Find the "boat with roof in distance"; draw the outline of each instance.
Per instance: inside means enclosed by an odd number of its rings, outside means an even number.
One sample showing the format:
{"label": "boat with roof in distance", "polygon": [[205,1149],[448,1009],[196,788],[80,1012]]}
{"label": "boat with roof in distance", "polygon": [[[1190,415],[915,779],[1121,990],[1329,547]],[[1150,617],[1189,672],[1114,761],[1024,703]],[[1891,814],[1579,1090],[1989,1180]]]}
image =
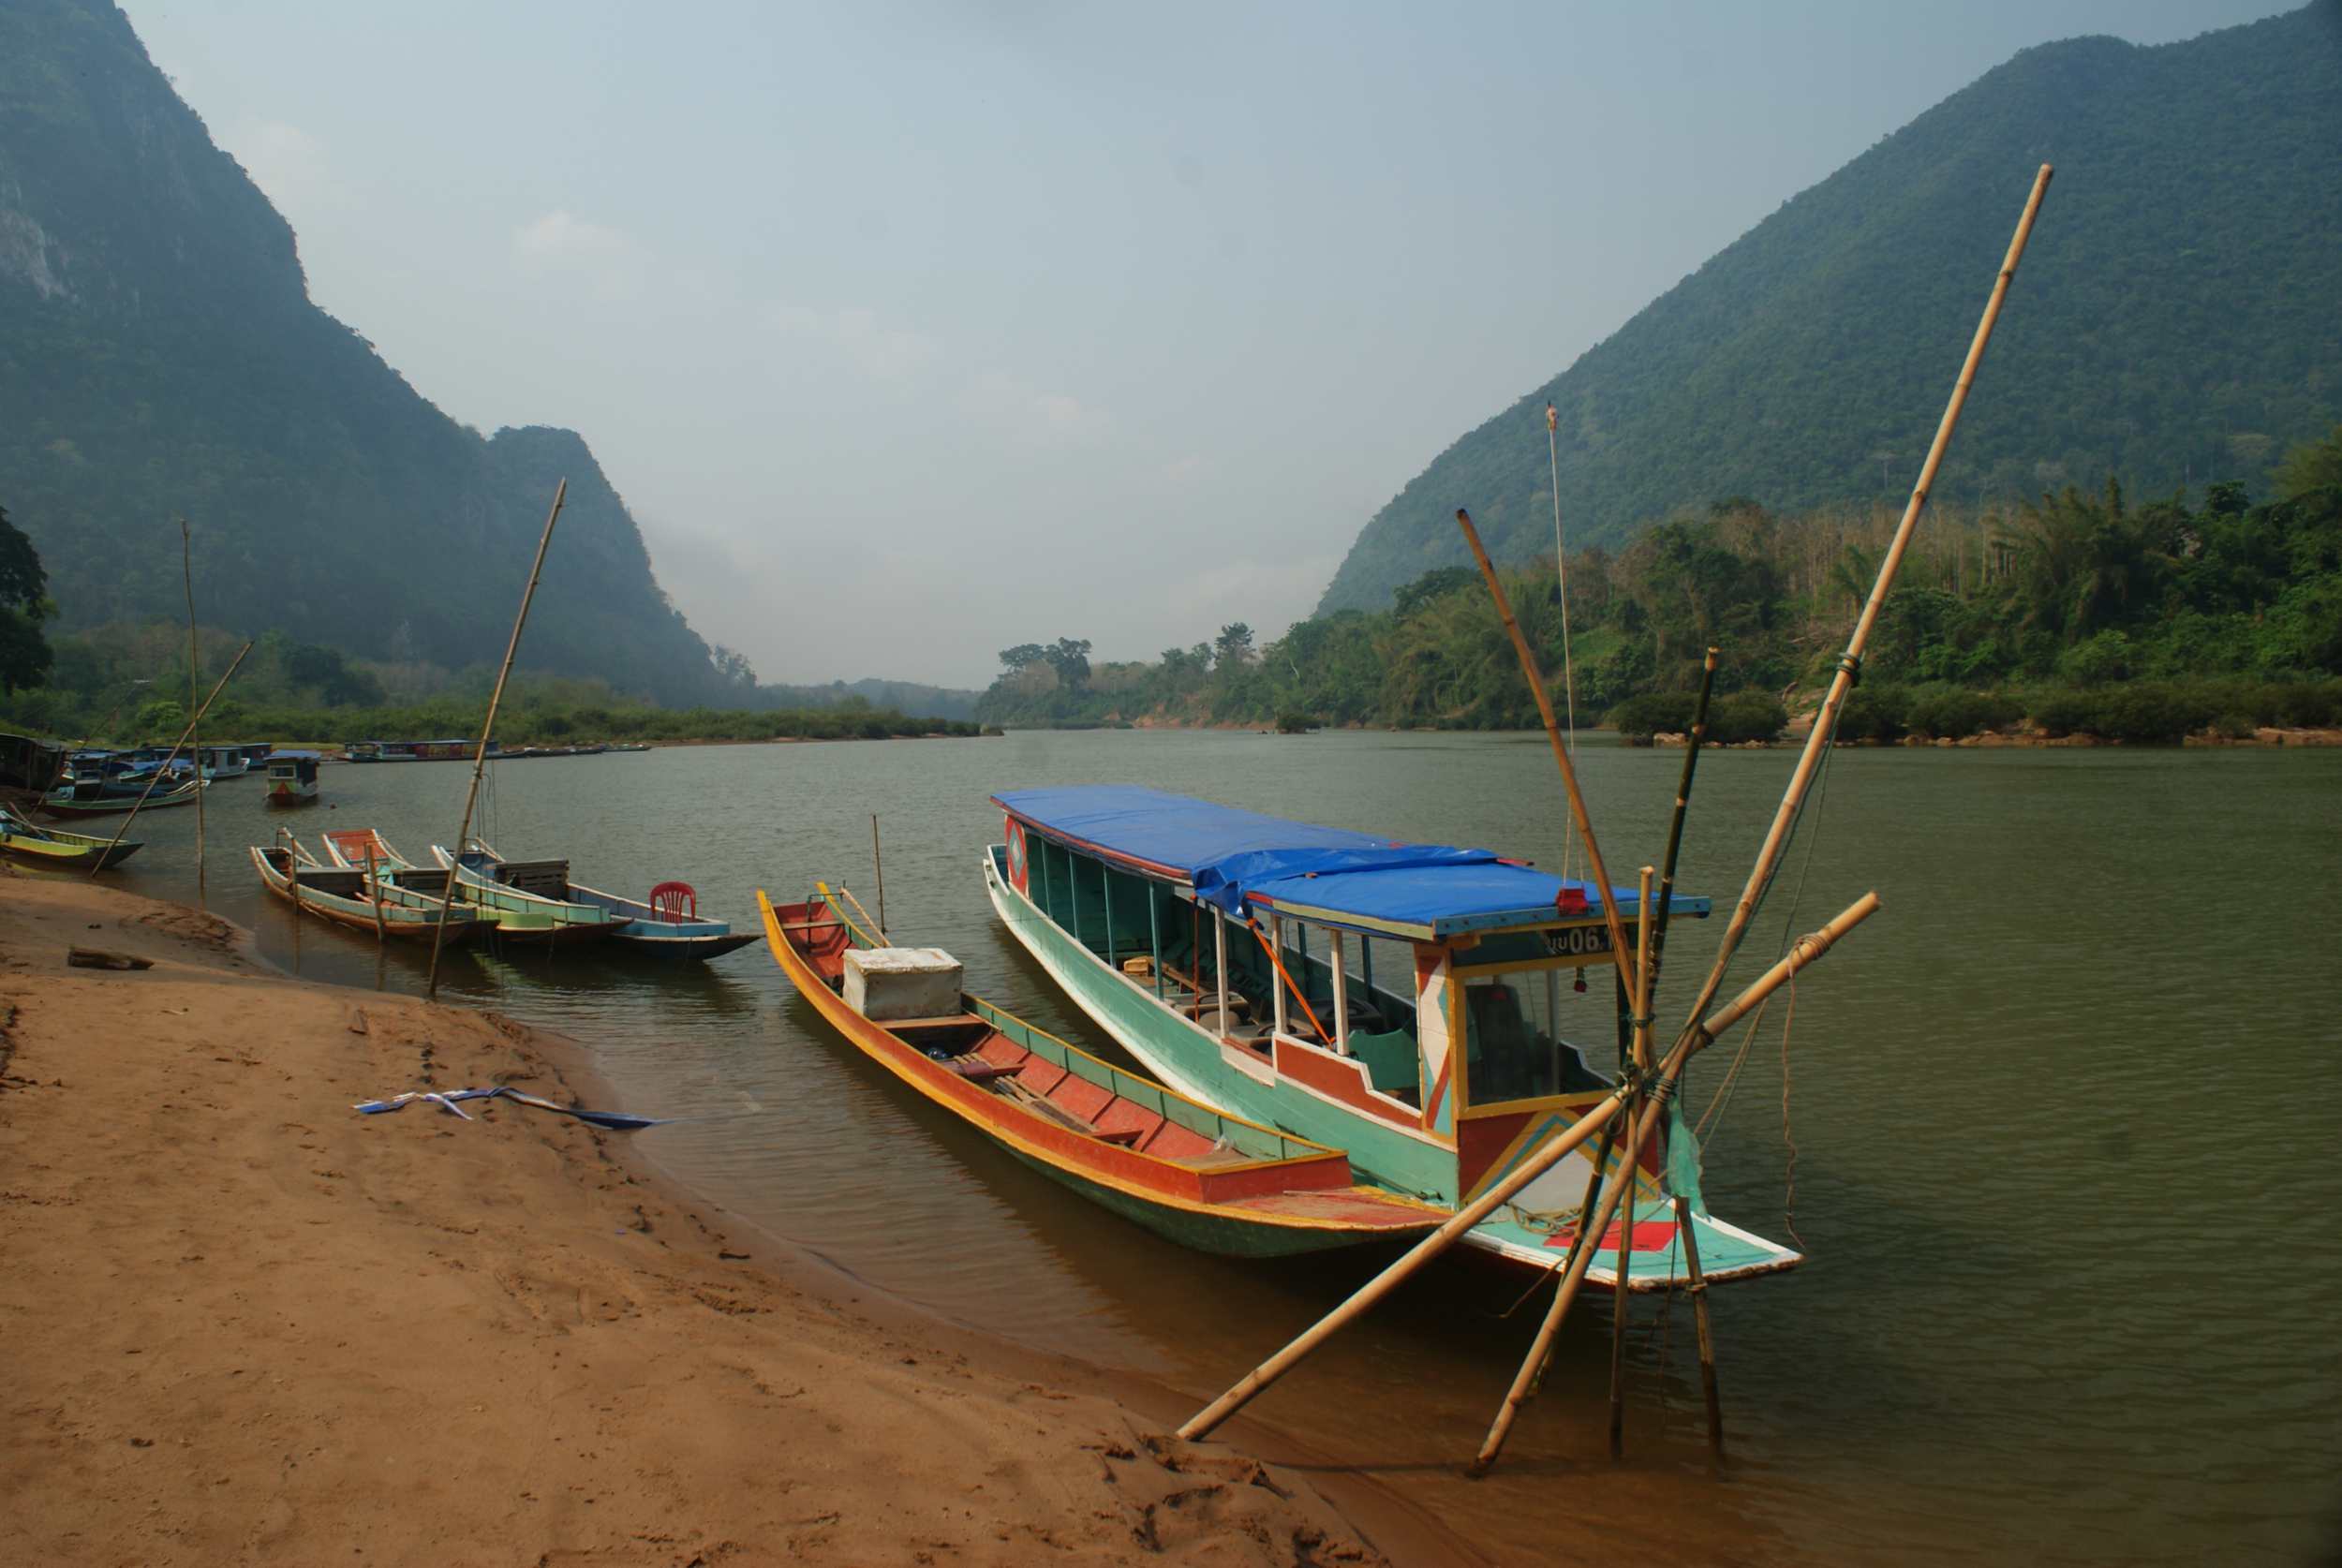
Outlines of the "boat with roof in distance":
{"label": "boat with roof in distance", "polygon": [[275,807],[295,806],[313,804],[319,798],[319,778],[320,754],[316,750],[271,751],[265,763],[267,780],[266,804]]}
{"label": "boat with roof in distance", "polygon": [[797,989],[852,1043],[919,1093],[973,1126],[1011,1154],[1085,1196],[1184,1246],[1232,1256],[1276,1256],[1419,1236],[1445,1217],[1437,1206],[1359,1183],[1341,1152],[1238,1117],[1102,1061],[960,989],[961,967],[940,950],[889,947],[842,910],[823,884],[812,897],[776,907],[760,889],[759,909],[774,956]]}
{"label": "boat with roof in distance", "polygon": [[[987,895],[1013,935],[1114,1040],[1176,1091],[1341,1150],[1366,1181],[1452,1210],[1466,1204],[1611,1092],[1620,1076],[1626,1010],[1613,983],[1588,997],[1581,970],[1612,962],[1600,890],[1481,850],[1418,844],[1281,819],[1136,786],[1085,786],[1002,791],[1004,838],[981,857]],[[1700,1271],[1710,1280],[1780,1272],[1801,1256],[1708,1214],[1698,1193],[1697,1147],[1678,1109],[1636,1178],[1638,1214],[1679,1193],[1690,1200]],[[1562,1268],[1601,1149],[1591,1141],[1465,1236],[1467,1243],[1521,1264]],[[1690,1282],[1671,1217],[1637,1221],[1630,1241],[1630,1289],[1653,1292]],[[1606,1290],[1615,1283],[1616,1235],[1606,1238],[1586,1278]],[[1612,889],[1630,942],[1642,911],[1633,889]],[[1675,895],[1672,916],[1706,916],[1709,900]]]}
{"label": "boat with roof in distance", "polygon": [[[646,900],[633,900],[572,882],[567,858],[525,861],[507,860],[483,839],[473,836],[460,859],[463,879],[476,885],[505,888],[553,901],[595,906],[628,923],[615,932],[617,952],[643,957],[685,961],[704,961],[735,951],[756,939],[756,932],[734,932],[728,922],[698,915],[695,888],[673,880],[653,885]],[[441,867],[455,865],[457,859],[444,846],[433,845],[431,853]]]}
{"label": "boat with roof in distance", "polygon": [[206,779],[220,780],[243,777],[249,771],[249,762],[243,747],[239,746],[205,746],[196,754]]}
{"label": "boat with roof in distance", "polygon": [[470,905],[496,923],[497,940],[519,940],[558,949],[609,940],[626,925],[627,921],[600,907],[545,897],[481,879],[461,876],[442,866],[424,866],[408,859],[370,828],[329,830],[321,836],[328,858],[337,866],[368,872],[386,883],[443,897],[450,876],[456,878],[455,902]]}
{"label": "boat with roof in distance", "polygon": [[142,846],[141,840],[114,840],[39,826],[31,822],[5,804],[0,804],[0,855],[28,864],[61,869],[96,870],[111,868],[135,854]]}
{"label": "boat with roof in distance", "polygon": [[[352,762],[388,762],[427,761],[466,761],[477,756],[478,743],[467,738],[408,741],[367,740],[351,743],[347,749],[347,760]],[[487,755],[493,761],[499,753],[499,744],[492,739],[487,744]]]}
{"label": "boat with roof in distance", "polygon": [[250,846],[249,852],[265,888],[304,912],[334,924],[390,939],[429,941],[444,921],[444,942],[451,944],[475,939],[497,929],[496,920],[460,900],[444,912],[438,900],[422,893],[368,878],[364,872],[320,863],[299,844],[286,838],[272,846]]}

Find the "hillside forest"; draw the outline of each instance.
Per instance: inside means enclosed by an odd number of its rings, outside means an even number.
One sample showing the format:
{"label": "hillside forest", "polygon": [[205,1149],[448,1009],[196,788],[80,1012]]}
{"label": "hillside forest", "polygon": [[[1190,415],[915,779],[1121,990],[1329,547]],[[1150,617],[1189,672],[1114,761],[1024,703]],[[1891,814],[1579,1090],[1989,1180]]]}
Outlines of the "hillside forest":
{"label": "hillside forest", "polygon": [[[2287,456],[2271,496],[2256,502],[2238,482],[2214,483],[2200,497],[2131,498],[2112,479],[2095,490],[2068,487],[2005,511],[1932,510],[1922,519],[1844,721],[1845,738],[1958,737],[2015,727],[2136,742],[2174,742],[2195,732],[2342,724],[2342,429]],[[1579,724],[1609,719],[1632,739],[1685,728],[1705,647],[1722,648],[1713,733],[1723,741],[1769,738],[1836,659],[1897,519],[1884,508],[1786,518],[1737,497],[1653,525],[1614,553],[1601,546],[1568,553],[1569,667]],[[1152,661],[1090,663],[1089,640],[1063,638],[1002,650],[1003,672],[976,706],[981,720],[1009,726],[1148,723],[1525,729],[1539,721],[1500,621],[1475,571],[1436,568],[1400,588],[1389,611],[1340,610],[1299,624],[1266,645],[1242,623]],[[1563,601],[1550,553],[1540,564],[1505,570],[1507,595],[1563,703]]]}

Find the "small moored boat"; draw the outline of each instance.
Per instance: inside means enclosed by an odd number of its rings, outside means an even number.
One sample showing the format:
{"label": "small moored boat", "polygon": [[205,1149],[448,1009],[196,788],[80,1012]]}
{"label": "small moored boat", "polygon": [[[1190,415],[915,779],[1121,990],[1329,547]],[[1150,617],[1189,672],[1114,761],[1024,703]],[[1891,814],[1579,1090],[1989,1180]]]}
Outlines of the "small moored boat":
{"label": "small moored boat", "polygon": [[310,750],[271,752],[266,763],[268,780],[266,801],[270,806],[293,806],[313,804],[319,796],[319,776],[320,758],[318,752]]}
{"label": "small moored boat", "polygon": [[[680,881],[663,881],[651,888],[647,900],[633,900],[574,883],[570,879],[570,862],[565,858],[530,861],[509,861],[482,839],[471,837],[460,861],[467,881],[490,881],[507,889],[560,903],[598,906],[628,923],[615,933],[619,951],[647,957],[679,960],[707,960],[736,950],[757,939],[754,932],[734,932],[727,921],[698,916],[695,889]],[[441,867],[456,864],[444,846],[433,845],[432,854]]]}
{"label": "small moored boat", "polygon": [[[963,1118],[1012,1154],[1092,1200],[1188,1247],[1235,1256],[1274,1256],[1416,1236],[1439,1224],[1445,1212],[1404,1196],[1358,1186],[1342,1153],[1223,1113],[1087,1055],[957,987],[958,966],[938,951],[882,948],[832,904],[823,886],[814,899],[777,907],[760,891],[758,904],[774,956],[800,992],[859,1049],[931,1101]],[[917,1017],[885,1016],[898,1002],[940,1013]]]}
{"label": "small moored boat", "polygon": [[126,840],[115,843],[108,839],[32,824],[5,805],[0,805],[0,853],[29,864],[76,870],[106,869],[122,863],[142,847],[141,841]]}
{"label": "small moored boat", "polygon": [[[494,923],[498,939],[540,942],[556,949],[609,939],[626,924],[602,909],[537,896],[478,877],[457,875],[455,898]],[[413,864],[372,829],[331,830],[322,836],[328,856],[336,866],[372,874],[386,884],[443,898],[451,870]]]}
{"label": "small moored boat", "polygon": [[116,780],[85,777],[59,787],[44,797],[40,808],[45,813],[57,816],[88,816],[125,813],[137,809],[149,810],[193,804],[206,784],[190,777],[174,783],[170,778],[156,784],[153,792],[144,796],[142,808],[140,802],[147,781],[141,777],[136,788],[117,791]]}
{"label": "small moored boat", "polygon": [[[322,865],[297,846],[252,846],[249,852],[266,888],[307,913],[346,927],[379,934],[386,939],[429,940],[441,922],[440,905],[423,895],[383,883],[379,901],[364,872]],[[491,931],[495,924],[460,899],[446,915],[444,942],[452,943],[471,939]]]}

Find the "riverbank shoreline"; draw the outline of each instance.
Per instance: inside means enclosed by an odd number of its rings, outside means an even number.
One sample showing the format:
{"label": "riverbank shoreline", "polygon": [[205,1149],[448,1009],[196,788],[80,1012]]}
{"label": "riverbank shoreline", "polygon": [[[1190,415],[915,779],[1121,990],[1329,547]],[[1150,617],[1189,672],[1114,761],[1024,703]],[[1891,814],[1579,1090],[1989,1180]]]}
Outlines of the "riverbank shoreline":
{"label": "riverbank shoreline", "polygon": [[[351,1103],[405,1090],[511,1084],[557,1102],[608,1104],[585,1048],[505,1016],[288,978],[259,958],[242,929],[193,909],[75,881],[22,875],[0,880],[0,1328],[13,1365],[0,1472],[16,1504],[0,1532],[14,1561],[371,1561],[995,1562],[1455,1562],[1474,1560],[1414,1505],[1358,1476],[1264,1466],[1230,1447],[1169,1439],[1192,1397],[953,1325],[723,1222],[608,1132],[501,1101],[363,1117]],[[133,973],[66,968],[67,946],[95,945],[148,962]]]}

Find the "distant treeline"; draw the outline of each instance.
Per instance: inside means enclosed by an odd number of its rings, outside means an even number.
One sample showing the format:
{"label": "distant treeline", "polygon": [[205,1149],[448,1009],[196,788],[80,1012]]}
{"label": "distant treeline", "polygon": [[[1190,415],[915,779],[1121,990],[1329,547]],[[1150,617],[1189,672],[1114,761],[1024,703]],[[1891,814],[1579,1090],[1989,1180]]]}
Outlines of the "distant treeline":
{"label": "distant treeline", "polygon": [[[485,669],[454,675],[435,669],[364,662],[272,630],[259,638],[203,722],[209,737],[344,743],[362,739],[476,736],[494,681]],[[607,683],[516,672],[498,717],[497,736],[510,745],[628,740],[648,741],[882,738],[901,735],[981,733],[982,726],[967,719],[926,717],[874,703],[848,688],[816,688],[813,700],[784,707],[770,703],[773,688],[742,685],[740,705],[662,708],[614,691]],[[0,728],[63,738],[130,743],[175,740],[190,711],[186,628],[150,624],[55,636],[42,685],[0,697]],[[200,633],[196,701],[228,670],[243,639],[207,628]]]}
{"label": "distant treeline", "polygon": [[[2275,497],[2256,506],[2234,482],[2135,506],[2112,481],[2096,495],[2073,487],[2002,513],[1930,512],[1878,625],[1847,722],[1849,735],[1961,734],[2028,724],[2045,732],[2167,741],[2202,731],[2342,721],[2342,431],[2289,455]],[[1895,523],[1886,511],[1784,519],[1743,498],[1652,526],[1622,550],[1572,552],[1566,576],[1576,710],[1581,725],[1608,717],[1631,736],[1683,727],[1705,647],[1721,645],[1718,720],[1737,737],[1771,733],[1834,663]],[[1301,623],[1262,648],[1243,623],[1150,662],[1089,664],[1088,641],[1068,639],[1002,650],[1004,672],[976,706],[980,719],[1013,726],[1145,722],[1266,724],[1274,721],[1469,729],[1526,729],[1539,722],[1502,626],[1475,572],[1446,567],[1402,586],[1388,612],[1341,611]],[[1504,574],[1508,596],[1563,706],[1563,605],[1551,560]]]}

